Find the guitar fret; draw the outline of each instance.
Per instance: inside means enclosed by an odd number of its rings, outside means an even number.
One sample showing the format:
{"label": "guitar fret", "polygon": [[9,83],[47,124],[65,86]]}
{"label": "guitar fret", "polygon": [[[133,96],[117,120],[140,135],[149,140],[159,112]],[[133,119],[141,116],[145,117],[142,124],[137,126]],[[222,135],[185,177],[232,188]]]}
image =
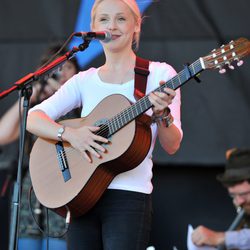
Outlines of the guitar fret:
{"label": "guitar fret", "polygon": [[109,132],[109,136],[114,133],[114,132],[111,120],[108,120],[107,124],[108,126]]}
{"label": "guitar fret", "polygon": [[137,109],[134,108],[137,106],[134,106],[133,109],[133,113],[134,117],[136,117],[138,113],[137,114]]}
{"label": "guitar fret", "polygon": [[114,126],[116,132],[118,130],[117,117],[119,116],[116,116],[114,120]]}
{"label": "guitar fret", "polygon": [[123,112],[121,115],[120,123],[120,127],[124,126],[122,125],[125,124],[125,115]]}
{"label": "guitar fret", "polygon": [[137,106],[138,110],[137,109],[138,113],[139,115],[141,113],[143,109],[142,108],[141,101],[139,101]]}
{"label": "guitar fret", "polygon": [[179,74],[177,74],[178,79],[179,83],[179,87],[180,86],[182,82],[181,81]]}
{"label": "guitar fret", "polygon": [[115,117],[114,124],[115,130],[117,131],[118,130],[117,117]]}
{"label": "guitar fret", "polygon": [[181,85],[181,82],[179,80],[179,76],[178,74],[174,80],[175,80],[175,89]]}
{"label": "guitar fret", "polygon": [[130,119],[129,112],[125,112],[125,120],[128,121],[130,120],[129,117]]}
{"label": "guitar fret", "polygon": [[140,109],[140,113],[143,112],[144,108],[143,110],[143,105],[140,100],[138,103],[138,105]]}
{"label": "guitar fret", "polygon": [[112,124],[113,132],[117,131],[115,129],[115,122],[113,118]]}
{"label": "guitar fret", "polygon": [[194,72],[196,72],[195,69],[194,64],[191,64],[191,68],[190,71],[192,72],[193,69],[193,75],[197,74]]}
{"label": "guitar fret", "polygon": [[150,108],[151,103],[147,97],[147,99],[145,98],[143,102],[144,102],[144,108],[145,106],[144,110],[148,110],[146,109]]}
{"label": "guitar fret", "polygon": [[177,89],[175,88],[179,86],[178,84],[178,80],[177,77],[178,79],[177,75],[173,78],[174,86],[173,84],[173,89]]}
{"label": "guitar fret", "polygon": [[118,117],[117,122],[117,127],[120,128],[121,126],[121,124],[122,114]]}
{"label": "guitar fret", "polygon": [[126,123],[126,118],[125,113],[122,113],[121,118],[121,126]]}
{"label": "guitar fret", "polygon": [[131,107],[130,109],[129,107],[127,114],[128,119],[126,120],[131,120],[132,118],[131,114],[132,115]]}
{"label": "guitar fret", "polygon": [[174,85],[173,78],[170,80],[171,88],[172,89],[174,89]]}
{"label": "guitar fret", "polygon": [[184,71],[182,71],[180,77],[182,82],[186,82],[184,81],[188,80],[186,74],[185,76]]}
{"label": "guitar fret", "polygon": [[125,112],[121,112],[117,117],[117,129],[120,129],[123,125],[124,123],[125,125],[125,120],[126,122],[125,117]]}

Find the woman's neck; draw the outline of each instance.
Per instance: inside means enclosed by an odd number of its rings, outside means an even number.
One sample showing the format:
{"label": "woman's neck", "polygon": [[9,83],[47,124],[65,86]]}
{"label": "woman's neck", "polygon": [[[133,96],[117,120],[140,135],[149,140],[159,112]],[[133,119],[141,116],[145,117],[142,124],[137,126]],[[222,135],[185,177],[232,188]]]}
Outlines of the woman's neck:
{"label": "woman's neck", "polygon": [[127,51],[125,51],[117,53],[107,53],[106,56],[106,61],[104,65],[103,64],[104,68],[105,68],[109,70],[116,71],[132,68],[134,68],[135,64],[135,60],[136,56],[134,52],[131,50]]}
{"label": "woman's neck", "polygon": [[122,84],[131,80],[134,78],[134,72],[135,62],[136,56],[132,50],[128,53],[110,53],[106,54],[106,61],[104,65],[100,68],[99,72],[99,76],[103,82],[113,83]]}

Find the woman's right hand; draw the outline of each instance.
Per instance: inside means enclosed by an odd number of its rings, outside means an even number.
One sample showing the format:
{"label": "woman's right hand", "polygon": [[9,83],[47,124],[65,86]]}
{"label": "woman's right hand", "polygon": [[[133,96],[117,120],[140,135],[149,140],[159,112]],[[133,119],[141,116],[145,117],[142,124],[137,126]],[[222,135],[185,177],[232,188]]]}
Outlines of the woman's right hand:
{"label": "woman's right hand", "polygon": [[72,146],[73,147],[79,151],[87,161],[92,162],[92,158],[91,155],[93,155],[98,158],[102,158],[100,152],[104,152],[107,150],[100,144],[104,143],[108,143],[108,139],[105,138],[101,136],[95,134],[100,128],[101,127],[89,126],[82,126],[84,127],[76,128],[66,127],[64,132],[62,138],[69,142]]}

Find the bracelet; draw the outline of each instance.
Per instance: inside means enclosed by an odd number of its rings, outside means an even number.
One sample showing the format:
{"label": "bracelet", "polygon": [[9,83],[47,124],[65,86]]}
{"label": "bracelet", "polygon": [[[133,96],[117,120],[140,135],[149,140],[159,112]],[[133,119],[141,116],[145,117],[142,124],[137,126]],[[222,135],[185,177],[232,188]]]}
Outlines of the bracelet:
{"label": "bracelet", "polygon": [[164,111],[164,112],[161,116],[157,116],[153,115],[152,118],[152,122],[158,124],[156,125],[161,125],[161,124],[166,127],[170,127],[173,123],[174,119],[172,115],[171,116],[171,112],[170,108],[167,107]]}
{"label": "bracelet", "polygon": [[62,136],[65,130],[65,126],[64,125],[58,129],[57,136],[58,140],[62,142],[63,141]]}

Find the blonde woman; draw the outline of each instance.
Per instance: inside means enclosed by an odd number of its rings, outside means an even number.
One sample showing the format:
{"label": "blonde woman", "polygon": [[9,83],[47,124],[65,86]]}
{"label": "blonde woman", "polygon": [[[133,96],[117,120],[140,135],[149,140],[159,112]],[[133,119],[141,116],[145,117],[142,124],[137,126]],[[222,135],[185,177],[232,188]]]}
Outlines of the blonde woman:
{"label": "blonde woman", "polygon": [[[152,182],[152,154],[157,134],[164,150],[169,154],[173,154],[179,149],[182,137],[180,114],[180,92],[165,87],[164,92],[153,92],[162,82],[171,78],[176,74],[173,68],[166,63],[150,62],[146,94],[149,94],[149,99],[154,107],[146,112],[150,116],[154,116],[158,122],[151,125],[152,140],[150,149],[144,160],[134,169],[120,174],[115,177],[99,200],[90,211],[82,216],[72,220],[68,234],[68,248],[73,250],[84,249],[101,249],[118,250],[136,249],[145,250],[148,244],[150,234],[152,209],[151,204]],[[134,91],[134,71],[136,56],[133,47],[138,47],[141,25],[141,15],[135,0],[98,0],[93,4],[91,25],[92,31],[109,31],[113,39],[107,43],[102,43],[106,59],[104,64],[98,68],[91,68],[87,71],[81,72],[72,78],[51,97],[30,111],[28,119],[28,131],[42,137],[58,140],[58,130],[61,140],[70,143],[73,148],[77,149],[87,162],[92,163],[95,158],[101,158],[110,152],[105,147],[109,140],[95,133],[101,128],[94,126],[83,126],[79,128],[65,127],[55,122],[57,118],[66,113],[71,109],[82,106],[81,116],[86,117],[105,97],[115,94],[121,94],[127,97],[131,102],[135,102]],[[171,108],[171,116],[170,120],[166,120],[166,112]],[[119,102],[112,105],[119,105]]]}

